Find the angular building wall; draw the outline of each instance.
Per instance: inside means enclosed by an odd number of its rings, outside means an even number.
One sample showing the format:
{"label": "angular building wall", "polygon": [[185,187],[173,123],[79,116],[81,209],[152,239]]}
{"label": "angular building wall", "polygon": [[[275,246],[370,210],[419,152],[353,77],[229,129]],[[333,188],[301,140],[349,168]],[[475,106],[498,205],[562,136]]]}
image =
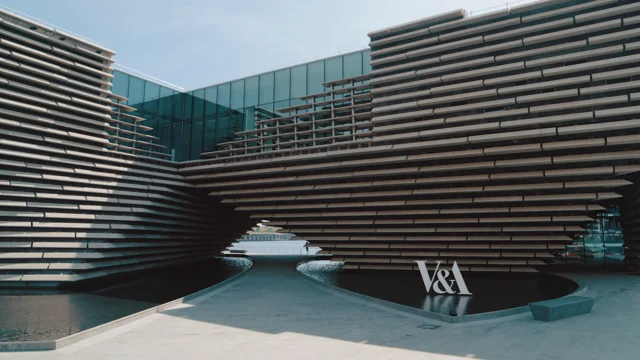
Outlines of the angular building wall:
{"label": "angular building wall", "polygon": [[328,81],[319,92],[272,110],[253,125],[201,154],[209,160],[174,163],[168,151],[122,97],[110,93],[112,51],[5,13],[0,13],[0,158],[0,286],[58,285],[107,275],[191,261],[216,254],[262,218],[320,248],[349,269],[416,270],[415,260],[458,262],[462,270],[525,272],[564,259],[567,245],[609,204],[620,204],[630,263],[638,263],[636,179],[640,166],[640,120],[636,119],[640,104],[640,1],[562,1],[550,0],[474,17],[456,11],[370,33],[372,74]]}
{"label": "angular building wall", "polygon": [[217,208],[209,205],[178,173],[174,164],[166,160],[146,132],[150,129],[140,124],[141,118],[126,113],[135,109],[119,103],[124,99],[111,93],[111,77],[112,51],[4,12],[0,13],[0,286],[54,286],[114,274],[198,260],[218,253],[240,233],[234,234],[234,222],[241,224],[236,228],[245,229],[245,219],[227,214],[223,217]]}
{"label": "angular building wall", "polygon": [[[351,269],[416,269],[415,260],[457,262],[467,271],[536,271],[536,267],[563,259],[567,244],[610,203],[623,201],[621,194],[634,180],[631,176],[640,169],[640,121],[636,118],[640,107],[640,2],[602,0],[594,1],[543,1],[473,17],[460,10],[370,33],[372,65],[370,116],[356,117],[354,92],[336,82],[304,106],[290,107],[288,115],[260,125],[254,134],[243,133],[213,160],[182,165],[179,173],[216,198],[257,219],[267,219],[317,246]],[[334,141],[319,143],[315,136],[328,122]],[[334,131],[351,126],[352,139],[339,143]],[[370,132],[358,139],[359,126]],[[353,114],[335,113],[353,108]]]}

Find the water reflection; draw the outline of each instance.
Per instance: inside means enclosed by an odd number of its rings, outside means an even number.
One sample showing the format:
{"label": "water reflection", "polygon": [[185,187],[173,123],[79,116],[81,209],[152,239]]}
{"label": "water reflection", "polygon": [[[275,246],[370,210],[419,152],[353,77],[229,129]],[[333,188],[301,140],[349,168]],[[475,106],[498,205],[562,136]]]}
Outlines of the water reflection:
{"label": "water reflection", "polygon": [[459,316],[500,310],[523,306],[531,302],[560,297],[575,291],[578,286],[573,282],[561,277],[545,274],[464,273],[466,284],[473,296],[467,296],[427,294],[418,271],[402,272],[374,271],[357,272],[341,270],[341,263],[326,261],[312,261],[299,266],[298,270],[311,277],[332,285],[363,294],[389,301],[442,314]]}
{"label": "water reflection", "polygon": [[0,341],[29,341],[58,339],[178,298],[215,284],[242,271],[250,266],[250,260],[239,258],[208,259],[197,263],[162,269],[128,278],[117,279],[117,284],[101,283],[93,283],[91,289],[87,288],[82,291],[4,290],[0,293]]}
{"label": "water reflection", "polygon": [[581,264],[601,266],[616,265],[624,264],[625,255],[624,242],[621,225],[619,221],[620,213],[618,206],[612,206],[605,212],[598,214],[593,222],[589,223],[586,227],[587,232],[579,235],[573,240],[572,244],[567,246],[565,253],[563,255],[565,262],[571,264]]}
{"label": "water reflection", "polygon": [[434,295],[427,295],[424,300],[421,308],[426,311],[435,312],[449,311],[448,315],[454,316],[459,314],[462,315],[467,314],[468,304],[472,297],[468,296],[435,295]]}

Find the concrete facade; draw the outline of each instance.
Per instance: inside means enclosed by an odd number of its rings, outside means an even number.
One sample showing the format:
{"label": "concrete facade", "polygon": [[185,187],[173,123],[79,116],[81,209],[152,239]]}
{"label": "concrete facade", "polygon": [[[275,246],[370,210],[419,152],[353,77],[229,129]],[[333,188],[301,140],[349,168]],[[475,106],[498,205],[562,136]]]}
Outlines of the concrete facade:
{"label": "concrete facade", "polygon": [[298,236],[351,269],[418,270],[414,260],[457,262],[463,271],[496,271],[529,272],[562,258],[568,244],[609,204],[621,205],[630,264],[640,263],[636,231],[638,159],[640,155],[640,83],[637,78],[640,74],[640,1],[554,1],[538,2],[472,17],[459,10],[370,33],[373,74],[329,82],[324,92],[303,98],[304,104],[277,110],[283,116],[256,122],[256,129],[242,132],[222,150],[203,154],[211,159],[181,163],[168,162],[141,121],[110,90],[112,51],[2,12],[0,47],[0,122],[3,175],[0,185],[0,280],[3,285],[50,285],[197,259],[218,253],[262,218]]}
{"label": "concrete facade", "polygon": [[[629,263],[638,265],[635,224],[640,121],[636,119],[638,110],[638,21],[640,2],[603,0],[599,1],[542,1],[472,17],[460,10],[369,33],[373,70],[368,84],[370,117],[343,117],[335,111],[353,106],[335,94],[338,83],[327,84],[329,91],[294,110],[286,117],[271,120],[254,131],[267,137],[276,134],[272,152],[256,152],[254,145],[237,146],[235,156],[179,166],[180,175],[255,219],[266,219],[318,247],[350,269],[417,270],[414,260],[457,262],[466,271],[536,272],[540,266],[563,259],[566,247],[600,213],[613,203],[627,209],[623,216]],[[334,143],[329,147],[304,146],[283,137],[284,128],[313,129],[330,120],[337,129],[342,118],[365,130],[369,140]],[[352,87],[338,90],[353,96]]]}
{"label": "concrete facade", "polygon": [[[230,238],[235,238],[243,232],[228,229],[242,229],[244,225],[233,227],[234,220],[244,224],[242,217],[228,214],[222,220],[219,210],[197,195],[178,173],[175,165],[163,159],[151,137],[144,134],[149,128],[141,124],[142,118],[127,114],[134,109],[120,103],[123,99],[111,93],[111,68],[114,52],[0,10],[0,180],[0,286],[54,286],[110,275],[197,260],[217,254],[226,247]],[[231,227],[221,228],[223,222]]]}

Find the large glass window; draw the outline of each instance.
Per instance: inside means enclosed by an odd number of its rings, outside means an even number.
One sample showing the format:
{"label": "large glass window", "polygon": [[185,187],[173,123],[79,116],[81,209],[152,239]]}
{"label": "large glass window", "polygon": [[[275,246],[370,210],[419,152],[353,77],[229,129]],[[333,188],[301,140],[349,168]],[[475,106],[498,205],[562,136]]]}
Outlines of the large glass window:
{"label": "large glass window", "polygon": [[275,97],[274,101],[290,100],[290,69],[279,70],[279,71],[275,72]]}
{"label": "large glass window", "polygon": [[193,92],[193,112],[192,116],[195,118],[201,118],[204,116],[205,98],[205,92],[204,88],[199,90]]}
{"label": "large glass window", "polygon": [[260,114],[256,116],[261,120],[273,118],[275,117],[273,113],[274,111],[274,103],[272,103],[268,104],[260,105],[259,110],[260,108]]}
{"label": "large glass window", "polygon": [[216,143],[216,114],[212,115],[205,115],[204,126],[203,152],[215,151]]}
{"label": "large glass window", "polygon": [[192,116],[193,118],[191,132],[191,142],[190,159],[197,159],[203,151],[204,116],[205,98],[205,90],[201,89],[193,92],[193,105]]}
{"label": "large glass window", "polygon": [[256,114],[256,110],[254,106],[245,108],[245,123],[243,129],[240,131],[243,131],[255,129]]}
{"label": "large glass window", "polygon": [[607,213],[600,216],[602,222],[603,236],[604,241],[605,263],[608,264],[622,264],[625,258],[624,243],[622,228],[619,222],[620,213],[618,208],[616,206]]}
{"label": "large glass window", "polygon": [[244,130],[245,122],[244,113],[244,109],[239,109],[241,110],[234,110],[232,111],[232,115],[230,121],[230,128],[229,126],[230,133],[229,137],[234,138],[235,136],[235,132],[242,131]]}
{"label": "large glass window", "polygon": [[181,161],[186,158],[181,157],[182,151],[182,138],[183,126],[182,122],[183,116],[183,102],[184,94],[176,93],[173,97],[173,106],[172,129],[172,137],[171,152],[174,156],[175,161]]}
{"label": "large glass window", "polygon": [[190,154],[190,150],[191,138],[192,132],[191,132],[193,120],[193,92],[188,92],[190,93],[184,94],[183,101],[183,113],[181,143],[182,143],[181,156],[181,160],[187,159],[191,158]]}
{"label": "large glass window", "polygon": [[145,81],[145,85],[144,98],[145,103],[149,101],[156,100],[159,98],[160,94],[160,85],[154,83],[149,81]]}
{"label": "large glass window", "polygon": [[230,108],[234,110],[239,109],[244,107],[244,80],[238,80],[231,83],[231,104]]}
{"label": "large glass window", "polygon": [[[338,80],[343,78],[342,56],[341,57],[333,58],[325,60],[325,82]],[[322,91],[324,90],[319,90]]]}
{"label": "large glass window", "polygon": [[111,83],[113,83],[112,90],[113,93],[128,98],[129,76],[128,74],[122,72],[115,70],[117,71],[113,71],[114,78]]}
{"label": "large glass window", "polygon": [[283,108],[286,108],[290,106],[290,101],[288,100],[283,100],[285,101],[281,101],[274,103],[274,108],[277,112],[278,111]]}
{"label": "large glass window", "polygon": [[245,101],[244,106],[247,107],[254,106],[258,104],[259,90],[259,77],[257,76],[245,79]]}
{"label": "large glass window", "polygon": [[[229,129],[230,125],[230,120],[229,113],[225,113],[227,114],[220,114],[217,121],[218,121],[218,125],[217,128],[218,132],[220,129]],[[220,137],[218,137],[218,140],[220,140]]]}
{"label": "large glass window", "polygon": [[144,125],[148,126],[154,129],[150,135],[157,136],[159,123],[158,117],[159,107],[160,85],[147,81],[145,81],[144,98],[144,102],[139,105],[138,110],[138,115],[142,115],[146,120]]}
{"label": "large glass window", "polygon": [[363,74],[362,71],[363,67],[362,52],[356,52],[358,53],[349,54],[344,56],[344,78],[348,78],[358,76]]}
{"label": "large glass window", "polygon": [[619,265],[623,263],[625,256],[622,229],[618,220],[620,215],[618,207],[612,207],[605,212],[597,215],[595,220],[586,226],[587,231],[584,234],[578,235],[571,245],[568,245],[565,257],[568,263],[575,263],[593,265],[599,266],[604,265]]}
{"label": "large glass window", "polygon": [[160,92],[159,113],[168,117],[171,117],[173,114],[173,96],[177,93],[173,90],[168,88],[162,87]]}
{"label": "large glass window", "polygon": [[217,94],[218,86],[205,88],[205,112],[204,129],[203,152],[215,151],[217,141],[215,136],[216,132],[217,108]]}
{"label": "large glass window", "polygon": [[144,95],[145,81],[137,77],[131,76],[129,80],[129,104],[134,107],[138,108],[140,104],[144,101]]}
{"label": "large glass window", "polygon": [[231,95],[231,83],[227,83],[218,86],[218,98],[217,96],[218,111],[217,109],[218,114],[225,113],[229,111]]}
{"label": "large glass window", "polygon": [[158,121],[158,125],[154,132],[160,139],[160,144],[166,147],[170,153],[172,135],[173,101],[173,97],[176,92],[170,88],[161,87],[160,92]]}
{"label": "large glass window", "polygon": [[307,81],[307,95],[309,95],[323,92],[325,88],[322,84],[323,84],[324,80],[324,61],[319,61],[312,63],[308,64]]}
{"label": "large glass window", "polygon": [[363,74],[370,74],[372,70],[372,68],[370,64],[371,58],[371,49],[367,50],[362,53],[363,69]]}
{"label": "large glass window", "polygon": [[183,111],[183,115],[185,120],[189,120],[193,117],[192,110],[193,98],[193,94],[194,93],[190,92],[186,94],[185,94],[184,98]]}
{"label": "large glass window", "polygon": [[180,155],[180,161],[184,161],[192,158],[190,153],[191,133],[192,123],[190,119],[188,120],[185,119],[182,123],[182,149]]}
{"label": "large glass window", "polygon": [[205,89],[205,111],[207,115],[212,114],[216,114],[217,110],[217,87],[211,87]]}
{"label": "large glass window", "polygon": [[291,106],[296,105],[303,103],[303,101],[297,98],[307,95],[307,64],[294,67],[291,70],[291,101],[290,99]]}
{"label": "large glass window", "polygon": [[144,100],[144,108],[145,112],[150,112],[154,114],[158,112],[158,100],[160,96],[160,85],[147,81],[145,81]]}
{"label": "large glass window", "polygon": [[274,73],[268,73],[266,74],[260,75],[260,82],[259,89],[260,87],[259,96],[259,103],[262,104],[272,103],[274,96]]}
{"label": "large glass window", "polygon": [[[229,128],[221,128],[217,130],[217,143],[223,143],[231,140],[232,139],[231,134]],[[221,123],[225,123],[227,124],[229,123],[229,119],[227,118],[225,119],[221,119]]]}

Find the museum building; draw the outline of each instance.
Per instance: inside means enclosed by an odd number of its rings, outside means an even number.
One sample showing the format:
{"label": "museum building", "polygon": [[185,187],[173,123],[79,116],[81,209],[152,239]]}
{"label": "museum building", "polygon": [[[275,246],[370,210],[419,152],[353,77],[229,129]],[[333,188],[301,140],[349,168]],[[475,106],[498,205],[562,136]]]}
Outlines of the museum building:
{"label": "museum building", "polygon": [[623,265],[636,271],[640,263],[637,227],[640,123],[640,2],[615,0],[571,1],[547,0],[470,16],[462,9],[371,32],[370,48],[186,92],[169,85],[114,69],[114,51],[15,14],[0,12],[0,286],[56,286],[110,275],[194,261],[216,255],[263,219],[313,246],[351,270],[419,270],[415,260],[442,261],[445,268],[455,261],[463,272],[537,272],[551,264]]}

